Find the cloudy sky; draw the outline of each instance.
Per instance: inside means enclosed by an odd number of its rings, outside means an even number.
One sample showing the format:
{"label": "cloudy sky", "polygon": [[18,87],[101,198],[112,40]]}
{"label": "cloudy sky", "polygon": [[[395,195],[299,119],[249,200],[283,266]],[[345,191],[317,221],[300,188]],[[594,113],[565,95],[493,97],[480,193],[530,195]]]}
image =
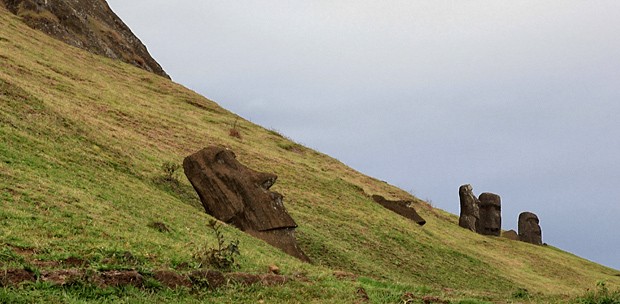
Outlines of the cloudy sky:
{"label": "cloudy sky", "polygon": [[620,79],[620,1],[480,1],[342,0],[288,1],[108,0],[111,7],[145,43],[154,57],[175,80],[260,125],[277,130],[299,142],[330,155],[360,171],[403,188],[445,210],[459,214],[458,186],[470,182],[476,194],[492,191],[502,196],[503,229],[516,229],[518,214],[529,210],[540,216],[544,242],[620,270]]}

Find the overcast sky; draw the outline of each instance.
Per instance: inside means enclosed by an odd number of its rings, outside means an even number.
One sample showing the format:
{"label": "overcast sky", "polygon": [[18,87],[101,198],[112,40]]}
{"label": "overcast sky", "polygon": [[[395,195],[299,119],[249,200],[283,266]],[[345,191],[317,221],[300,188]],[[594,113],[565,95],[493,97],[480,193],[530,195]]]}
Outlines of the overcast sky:
{"label": "overcast sky", "polygon": [[445,210],[459,215],[458,186],[470,182],[476,194],[492,191],[502,196],[503,229],[517,229],[517,218],[521,211],[532,211],[540,217],[544,242],[620,270],[620,39],[620,1],[430,1],[334,1],[328,0],[302,1],[108,0],[109,4],[147,46],[152,55],[175,80],[244,117],[267,128],[273,128],[303,144],[330,155],[360,171],[405,189]]}

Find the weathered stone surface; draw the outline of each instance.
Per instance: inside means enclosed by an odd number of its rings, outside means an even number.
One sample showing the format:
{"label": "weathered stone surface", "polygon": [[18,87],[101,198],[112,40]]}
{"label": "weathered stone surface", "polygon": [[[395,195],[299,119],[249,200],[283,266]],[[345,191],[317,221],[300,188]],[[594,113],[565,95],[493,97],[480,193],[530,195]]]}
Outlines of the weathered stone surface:
{"label": "weathered stone surface", "polygon": [[519,215],[518,227],[519,233],[519,240],[530,243],[538,245],[542,245],[542,233],[541,229],[539,225],[539,220],[536,214],[529,212],[524,212]]}
{"label": "weathered stone surface", "polygon": [[266,231],[262,231],[248,230],[246,232],[251,235],[255,237],[263,240],[269,244],[280,249],[286,253],[292,256],[299,258],[300,260],[309,262],[310,260],[305,254],[302,249],[298,245],[295,236],[295,228],[281,228]]}
{"label": "weathered stone surface", "polygon": [[273,265],[269,265],[268,269],[269,273],[275,274],[278,275],[280,274],[280,269],[277,265],[271,264]]}
{"label": "weathered stone surface", "polygon": [[516,231],[512,230],[509,230],[502,233],[502,237],[505,238],[512,240],[519,240],[519,237]]}
{"label": "weathered stone surface", "polygon": [[185,158],[183,164],[184,172],[197,192],[207,213],[252,235],[259,238],[291,255],[307,261],[307,257],[297,245],[293,230],[298,226],[286,211],[282,202],[282,195],[268,189],[276,182],[277,175],[255,171],[238,162],[234,153],[224,148],[212,146],[201,150]]}
{"label": "weathered stone surface", "polygon": [[423,226],[426,222],[421,216],[417,214],[417,213],[413,207],[411,201],[391,201],[386,199],[382,196],[378,195],[373,195],[372,197],[375,202],[392,211],[398,214],[415,222],[421,226]]}
{"label": "weathered stone surface", "polygon": [[49,35],[73,46],[84,49],[96,54],[123,61],[159,75],[170,78],[157,62],[151,57],[146,48],[142,43],[110,8],[105,0],[0,0],[8,10],[22,18],[26,24],[33,28],[44,32]]}
{"label": "weathered stone surface", "polygon": [[479,220],[479,201],[473,193],[473,189],[471,185],[466,184],[459,187],[460,209],[459,226],[470,230],[476,232],[477,230],[477,224]]}
{"label": "weathered stone surface", "polygon": [[480,216],[479,221],[477,225],[477,232],[481,234],[486,235],[500,236],[501,230],[501,199],[499,195],[487,192],[483,193],[479,196],[479,210]]}

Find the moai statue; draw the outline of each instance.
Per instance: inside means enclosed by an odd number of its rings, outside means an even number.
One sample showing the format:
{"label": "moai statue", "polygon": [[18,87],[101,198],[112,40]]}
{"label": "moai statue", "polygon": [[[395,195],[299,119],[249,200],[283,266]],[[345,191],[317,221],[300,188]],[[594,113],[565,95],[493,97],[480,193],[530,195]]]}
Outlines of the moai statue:
{"label": "moai statue", "polygon": [[269,189],[276,182],[277,176],[273,174],[255,171],[240,163],[233,152],[222,147],[212,146],[201,150],[185,158],[183,164],[184,172],[199,196],[205,210],[209,214],[224,222],[231,224],[253,236],[259,238],[293,256],[305,261],[310,261],[297,244],[295,237],[295,229],[297,225],[287,212],[283,204],[282,195]]}
{"label": "moai statue", "polygon": [[508,239],[515,241],[519,240],[519,237],[516,231],[514,230],[509,230],[502,233],[502,237]]}
{"label": "moai statue", "polygon": [[460,209],[459,226],[470,230],[475,232],[477,231],[476,226],[479,219],[479,201],[473,193],[472,185],[466,184],[459,187]]}
{"label": "moai statue", "polygon": [[477,232],[484,235],[500,236],[501,230],[501,200],[499,195],[491,193],[482,193],[479,197],[479,213],[480,217],[477,226]]}
{"label": "moai statue", "polygon": [[536,214],[529,212],[524,212],[519,215],[518,227],[519,233],[519,240],[525,242],[531,243],[537,245],[542,245],[542,233],[541,229],[539,225],[539,220]]}

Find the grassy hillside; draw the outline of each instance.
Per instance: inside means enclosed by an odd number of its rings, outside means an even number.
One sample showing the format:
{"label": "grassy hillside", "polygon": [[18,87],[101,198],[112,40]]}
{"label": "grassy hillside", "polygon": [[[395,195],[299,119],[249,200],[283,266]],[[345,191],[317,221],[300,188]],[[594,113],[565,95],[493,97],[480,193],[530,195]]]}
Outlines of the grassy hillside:
{"label": "grassy hillside", "polygon": [[[307,265],[231,227],[223,227],[227,238],[240,240],[240,272],[265,273],[269,264],[277,264],[284,274],[297,279],[281,286],[232,286],[216,290],[172,290],[156,286],[149,288],[98,288],[83,283],[59,288],[44,281],[0,289],[0,301],[51,301],[58,302],[131,300],[141,302],[211,301],[216,302],[298,302],[351,303],[362,299],[357,289],[364,288],[373,303],[390,303],[427,295],[455,302],[509,302],[529,298],[535,301],[564,301],[603,281],[611,288],[620,287],[620,273],[557,249],[478,235],[457,226],[457,216],[441,211],[397,188],[364,175],[323,154],[307,149],[272,131],[243,120],[209,100],[173,82],[134,67],[73,48],[32,30],[0,6],[0,249],[0,269],[25,268],[35,273],[64,266],[59,262],[71,257],[83,260],[89,270],[134,269],[146,274],[158,269],[191,270],[196,264],[191,254],[216,240],[206,224],[211,217],[205,214],[194,191],[182,173],[178,175],[179,185],[163,181],[162,163],[181,163],[184,157],[210,144],[231,147],[240,162],[256,170],[275,173],[280,177],[272,189],[283,194],[286,208],[298,224],[297,235],[302,248],[315,263]],[[371,194],[379,194],[392,199],[410,199],[427,222],[423,228],[372,202]],[[171,232],[161,232],[149,226],[154,222],[163,222]],[[229,136],[230,127],[236,122],[242,139]]]}

